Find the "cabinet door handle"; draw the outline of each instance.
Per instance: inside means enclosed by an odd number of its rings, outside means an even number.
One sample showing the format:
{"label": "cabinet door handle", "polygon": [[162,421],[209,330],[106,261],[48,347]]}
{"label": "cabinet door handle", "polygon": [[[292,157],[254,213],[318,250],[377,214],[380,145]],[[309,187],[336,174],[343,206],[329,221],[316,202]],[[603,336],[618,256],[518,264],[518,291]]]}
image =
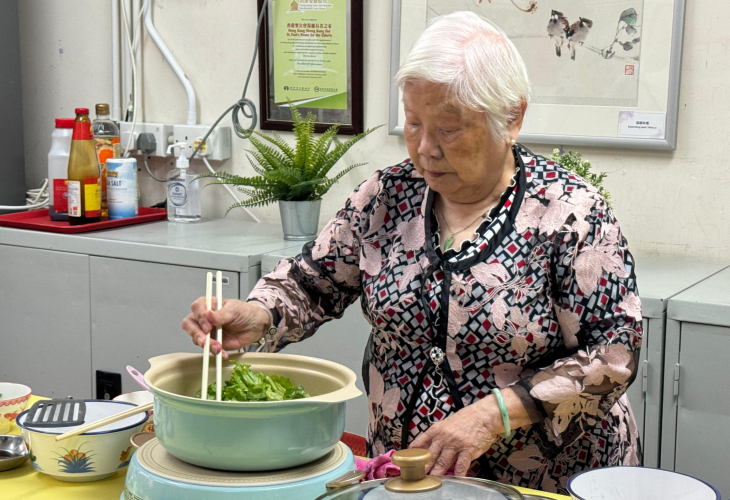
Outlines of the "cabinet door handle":
{"label": "cabinet door handle", "polygon": [[642,390],[644,394],[646,394],[648,389],[648,360],[644,360],[643,362],[642,373]]}
{"label": "cabinet door handle", "polygon": [[676,363],[678,364],[675,364],[674,373],[674,388],[673,393],[675,397],[678,397],[679,393],[680,371],[680,364]]}

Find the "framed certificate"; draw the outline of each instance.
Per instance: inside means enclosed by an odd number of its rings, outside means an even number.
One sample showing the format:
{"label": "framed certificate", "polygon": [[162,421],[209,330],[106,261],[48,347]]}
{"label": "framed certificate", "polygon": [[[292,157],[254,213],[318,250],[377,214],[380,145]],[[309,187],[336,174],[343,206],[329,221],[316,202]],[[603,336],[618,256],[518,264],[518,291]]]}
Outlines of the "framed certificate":
{"label": "framed certificate", "polygon": [[340,124],[339,133],[351,135],[363,132],[363,28],[362,24],[363,6],[362,0],[258,0],[259,14],[265,1],[269,6],[259,36],[259,55],[261,128],[271,130],[292,130],[290,103],[297,104],[302,114],[311,113],[316,116],[315,130],[320,133],[336,123]]}
{"label": "framed certificate", "polygon": [[[395,76],[400,64],[429,20],[437,16],[464,10],[473,11],[500,27],[516,46],[526,65],[531,85],[531,100],[519,138],[522,143],[655,149],[676,149],[680,73],[684,22],[685,0],[603,0],[599,2],[578,0],[393,0],[391,55],[391,77]],[[391,134],[402,134],[404,118],[399,89],[391,83],[389,127]]]}

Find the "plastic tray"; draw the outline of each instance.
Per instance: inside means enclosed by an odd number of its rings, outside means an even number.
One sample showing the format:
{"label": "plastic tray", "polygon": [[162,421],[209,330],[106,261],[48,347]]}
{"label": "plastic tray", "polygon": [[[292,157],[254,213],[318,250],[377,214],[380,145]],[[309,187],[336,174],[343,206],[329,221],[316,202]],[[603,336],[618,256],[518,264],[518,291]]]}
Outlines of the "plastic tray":
{"label": "plastic tray", "polygon": [[167,210],[143,207],[139,207],[138,211],[139,215],[135,217],[115,220],[110,220],[82,225],[72,226],[66,221],[51,221],[48,209],[35,210],[4,215],[0,215],[0,226],[66,234],[73,234],[93,231],[167,219]]}

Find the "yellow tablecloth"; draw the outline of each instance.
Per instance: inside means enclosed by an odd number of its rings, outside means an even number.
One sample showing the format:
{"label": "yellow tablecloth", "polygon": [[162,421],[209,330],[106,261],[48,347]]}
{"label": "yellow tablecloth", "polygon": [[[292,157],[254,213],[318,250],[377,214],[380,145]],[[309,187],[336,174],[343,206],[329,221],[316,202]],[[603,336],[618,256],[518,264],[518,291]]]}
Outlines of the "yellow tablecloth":
{"label": "yellow tablecloth", "polygon": [[[98,481],[86,483],[68,483],[56,480],[34,470],[28,460],[22,467],[8,471],[0,472],[0,499],[5,500],[87,500],[118,500],[124,488],[126,469],[118,472],[110,478]],[[543,493],[538,493],[544,496],[557,499],[569,499],[568,497]],[[20,429],[12,423],[9,433],[20,435]],[[29,407],[36,401],[43,398],[32,396],[29,402]],[[518,488],[522,493],[529,494],[539,494],[530,490]]]}

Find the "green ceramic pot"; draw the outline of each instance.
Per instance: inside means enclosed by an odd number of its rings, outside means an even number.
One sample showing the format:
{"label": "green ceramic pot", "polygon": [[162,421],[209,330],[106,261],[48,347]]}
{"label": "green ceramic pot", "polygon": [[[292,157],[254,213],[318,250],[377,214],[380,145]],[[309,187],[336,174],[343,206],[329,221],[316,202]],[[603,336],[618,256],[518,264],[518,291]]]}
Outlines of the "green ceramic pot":
{"label": "green ceramic pot", "polygon": [[[207,468],[237,471],[254,471],[275,470],[297,466],[317,459],[328,453],[338,442],[344,430],[345,420],[345,402],[362,394],[355,386],[356,374],[345,367],[329,361],[303,356],[268,353],[231,354],[230,359],[252,365],[252,370],[289,377],[294,384],[301,384],[312,397],[300,400],[267,402],[235,402],[202,400],[193,396],[201,387],[202,354],[172,354],[150,359],[151,368],[145,375],[145,381],[154,395],[154,424],[157,437],[166,450],[183,461]],[[232,363],[227,363],[221,380],[228,380],[232,368]],[[215,362],[210,362],[209,382],[215,381]]]}

